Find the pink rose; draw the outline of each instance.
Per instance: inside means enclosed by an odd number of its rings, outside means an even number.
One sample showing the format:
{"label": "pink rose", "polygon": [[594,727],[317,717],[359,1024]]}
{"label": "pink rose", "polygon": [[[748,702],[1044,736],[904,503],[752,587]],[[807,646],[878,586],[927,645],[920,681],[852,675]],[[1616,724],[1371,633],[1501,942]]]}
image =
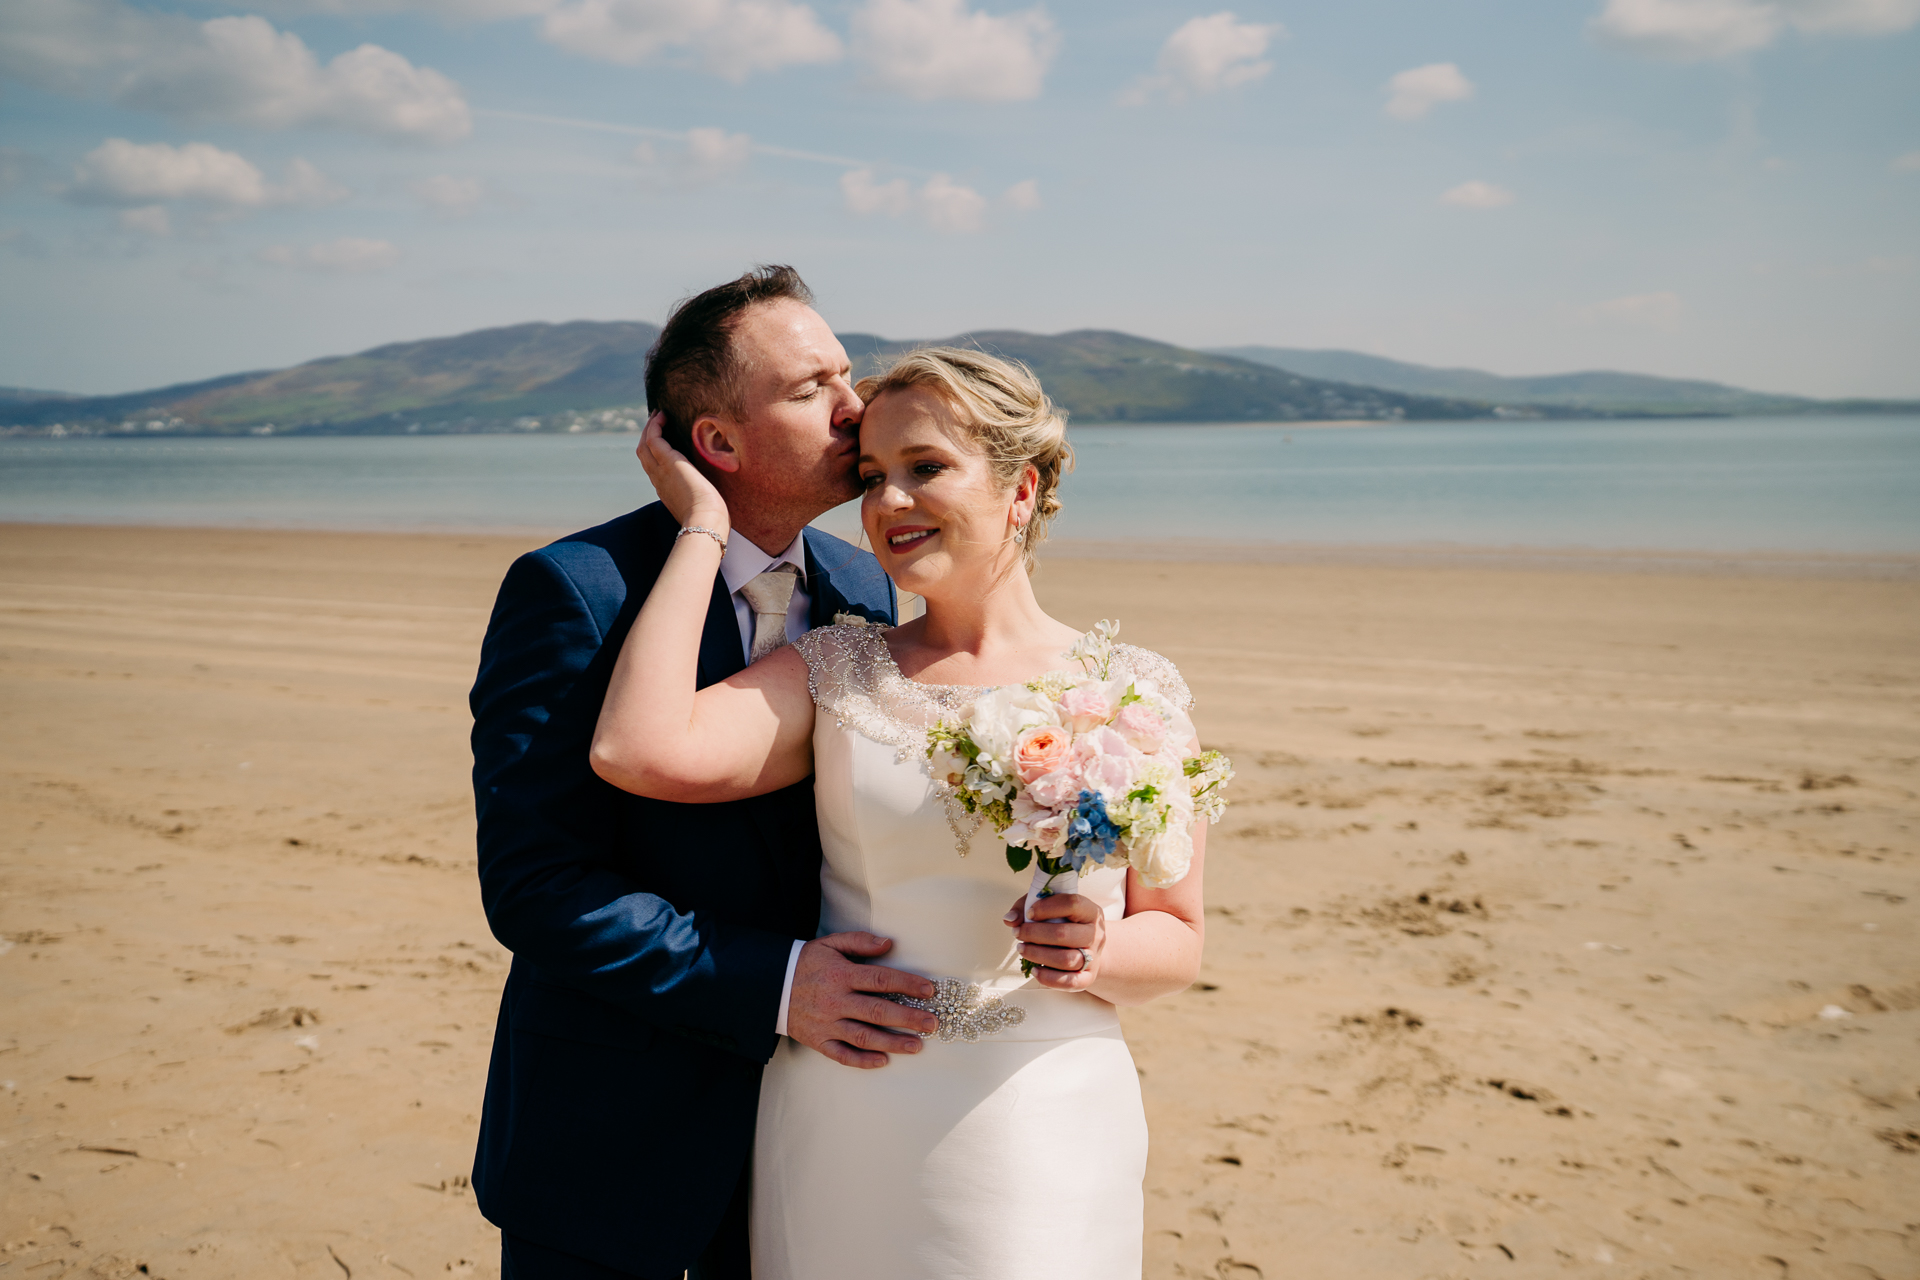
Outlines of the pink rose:
{"label": "pink rose", "polygon": [[1080,778],[1072,769],[1061,769],[1038,777],[1028,784],[1024,796],[1037,806],[1050,810],[1060,809],[1076,798],[1081,788]]}
{"label": "pink rose", "polygon": [[1067,690],[1059,701],[1060,714],[1076,732],[1082,732],[1104,723],[1112,717],[1116,706],[1103,687],[1096,685],[1081,685]]}
{"label": "pink rose", "polygon": [[1022,782],[1029,784],[1042,776],[1057,770],[1070,759],[1071,741],[1068,735],[1056,727],[1043,725],[1029,728],[1022,732],[1016,741],[1014,752],[1014,767]]}
{"label": "pink rose", "polygon": [[1144,753],[1151,755],[1159,750],[1165,738],[1167,726],[1160,714],[1144,703],[1134,703],[1122,708],[1112,727],[1134,747]]}
{"label": "pink rose", "polygon": [[1077,737],[1074,746],[1074,767],[1085,789],[1099,791],[1111,797],[1126,793],[1145,758],[1112,728],[1101,726]]}

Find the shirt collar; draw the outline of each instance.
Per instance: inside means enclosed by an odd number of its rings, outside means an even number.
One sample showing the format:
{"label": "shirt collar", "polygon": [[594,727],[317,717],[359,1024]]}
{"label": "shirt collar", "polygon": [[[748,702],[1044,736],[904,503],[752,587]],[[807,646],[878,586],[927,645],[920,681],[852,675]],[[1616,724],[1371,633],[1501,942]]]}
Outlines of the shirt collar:
{"label": "shirt collar", "polygon": [[801,585],[806,584],[807,574],[803,529],[782,552],[772,556],[738,532],[729,537],[721,566],[721,574],[730,594],[736,593],[746,584],[775,565],[788,562],[796,567]]}

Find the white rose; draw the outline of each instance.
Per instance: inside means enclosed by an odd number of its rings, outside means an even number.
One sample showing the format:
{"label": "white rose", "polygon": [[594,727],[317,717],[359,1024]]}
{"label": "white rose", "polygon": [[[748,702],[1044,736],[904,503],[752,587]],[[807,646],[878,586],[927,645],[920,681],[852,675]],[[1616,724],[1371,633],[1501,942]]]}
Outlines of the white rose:
{"label": "white rose", "polygon": [[1191,865],[1194,849],[1188,822],[1175,819],[1166,831],[1133,844],[1130,850],[1130,860],[1145,885],[1154,888],[1166,888],[1176,883],[1186,875]]}
{"label": "white rose", "polygon": [[977,701],[968,723],[968,732],[974,743],[996,761],[1011,761],[1014,749],[1021,732],[1030,727],[1045,724],[1057,724],[1051,704],[1044,696],[1017,686],[993,690]]}

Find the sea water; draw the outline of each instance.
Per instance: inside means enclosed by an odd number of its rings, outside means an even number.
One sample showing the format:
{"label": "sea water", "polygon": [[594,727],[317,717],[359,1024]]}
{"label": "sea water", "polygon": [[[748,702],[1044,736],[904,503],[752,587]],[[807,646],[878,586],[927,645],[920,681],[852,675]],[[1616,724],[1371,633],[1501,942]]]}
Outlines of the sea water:
{"label": "sea water", "polygon": [[[1174,425],[1074,428],[1079,465],[1065,483],[1057,537],[1133,543],[1197,540],[1246,544],[1423,545],[1903,554],[1920,551],[1920,415],[1863,415],[1732,419],[1453,423],[1342,427]],[[570,530],[594,524],[652,499],[630,435],[528,436],[0,439],[0,521],[435,530]],[[850,506],[821,519],[838,533],[858,527]]]}

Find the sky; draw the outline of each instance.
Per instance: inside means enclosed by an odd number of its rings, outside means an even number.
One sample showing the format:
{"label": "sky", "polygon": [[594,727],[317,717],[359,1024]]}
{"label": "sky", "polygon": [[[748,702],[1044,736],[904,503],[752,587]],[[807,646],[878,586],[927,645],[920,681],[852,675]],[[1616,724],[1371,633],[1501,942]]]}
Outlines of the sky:
{"label": "sky", "polygon": [[662,319],[676,299],[767,260],[797,265],[836,329],[925,339],[981,328],[1115,329],[1194,347],[1254,344],[1342,349],[1517,375],[1609,367],[1807,395],[1920,397],[1920,0],[1244,0],[1233,8],[1120,0],[378,0],[11,0],[0,6],[0,384],[90,393],[132,390],[527,320]]}

